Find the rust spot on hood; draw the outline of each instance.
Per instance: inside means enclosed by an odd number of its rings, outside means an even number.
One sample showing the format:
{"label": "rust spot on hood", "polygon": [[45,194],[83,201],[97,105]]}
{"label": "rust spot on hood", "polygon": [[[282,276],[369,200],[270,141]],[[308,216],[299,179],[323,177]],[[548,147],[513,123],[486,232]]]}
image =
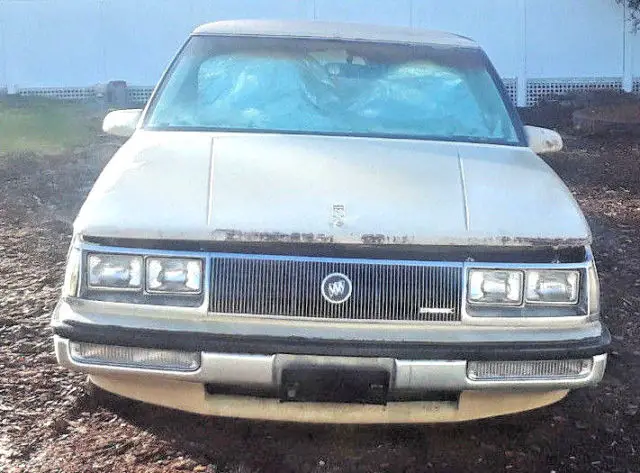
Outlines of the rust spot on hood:
{"label": "rust spot on hood", "polygon": [[390,236],[382,234],[366,234],[361,237],[362,243],[370,245],[393,244],[409,244],[413,242],[412,238],[408,236]]}
{"label": "rust spot on hood", "polygon": [[260,242],[295,243],[334,243],[333,236],[324,234],[302,233],[291,233],[291,234],[279,232],[247,232],[236,230],[216,230],[213,235],[218,239],[229,241]]}
{"label": "rust spot on hood", "polygon": [[555,238],[533,237],[511,237],[505,236],[500,239],[500,243],[505,246],[514,246],[545,247],[559,248],[564,247],[573,247],[585,245],[585,239]]}
{"label": "rust spot on hood", "polygon": [[405,245],[414,243],[414,238],[406,235],[402,236],[392,236],[381,234],[350,235],[349,237],[342,238],[327,234],[321,233],[314,233],[296,232],[292,233],[274,232],[246,231],[226,229],[215,230],[213,235],[216,240],[245,242],[309,243],[325,243],[329,244],[347,240],[352,243],[360,243],[368,245],[384,245],[403,244]]}
{"label": "rust spot on hood", "polygon": [[444,237],[424,243],[414,236],[406,235],[362,234],[335,235],[324,233],[296,232],[290,233],[281,232],[249,231],[226,229],[217,229],[212,234],[213,239],[219,241],[237,242],[292,243],[307,243],[332,244],[336,243],[374,245],[406,245],[449,246],[504,247],[556,248],[579,247],[590,244],[590,240],[582,238],[564,238],[504,236],[455,238],[448,238]]}

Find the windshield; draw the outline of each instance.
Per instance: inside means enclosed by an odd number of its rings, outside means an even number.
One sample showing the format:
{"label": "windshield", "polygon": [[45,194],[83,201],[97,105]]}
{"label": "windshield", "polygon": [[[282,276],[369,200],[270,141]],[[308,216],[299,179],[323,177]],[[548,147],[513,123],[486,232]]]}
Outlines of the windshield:
{"label": "windshield", "polygon": [[179,129],[373,136],[521,144],[513,122],[481,50],[448,48],[418,45],[290,38],[226,37],[197,36],[191,38],[167,74],[146,118],[145,128],[166,130]]}

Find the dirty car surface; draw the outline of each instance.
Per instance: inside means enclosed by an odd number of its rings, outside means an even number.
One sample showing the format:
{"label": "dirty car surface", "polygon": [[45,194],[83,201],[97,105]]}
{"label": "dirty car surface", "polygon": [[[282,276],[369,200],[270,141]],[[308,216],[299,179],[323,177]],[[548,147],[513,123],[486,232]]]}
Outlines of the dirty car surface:
{"label": "dirty car surface", "polygon": [[[317,23],[223,22],[197,28],[169,69],[126,143],[103,171],[76,219],[63,293],[52,319],[58,363],[88,373],[95,385],[125,396],[196,413],[278,420],[361,423],[458,421],[517,412],[559,401],[571,389],[597,384],[604,374],[610,335],[600,321],[598,278],[591,249],[591,233],[572,195],[551,169],[534,154],[536,130],[523,128],[489,60],[473,41],[450,34]],[[106,132],[115,123],[118,115],[105,119]]]}

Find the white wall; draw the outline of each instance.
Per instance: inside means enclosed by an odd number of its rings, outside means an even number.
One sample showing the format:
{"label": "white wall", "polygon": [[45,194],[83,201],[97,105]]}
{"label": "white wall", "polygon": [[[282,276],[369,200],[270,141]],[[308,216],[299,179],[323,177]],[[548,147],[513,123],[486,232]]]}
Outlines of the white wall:
{"label": "white wall", "polygon": [[423,28],[445,30],[471,37],[482,45],[502,76],[513,78],[517,77],[520,68],[521,56],[521,39],[523,32],[520,16],[520,0],[464,1],[421,0],[414,3],[414,25]]}
{"label": "white wall", "polygon": [[612,0],[265,0],[0,0],[0,88],[7,86],[11,92],[23,88],[85,86],[121,79],[136,85],[153,85],[172,56],[195,26],[209,21],[237,18],[267,18],[332,20],[410,26],[446,30],[473,37],[485,48],[504,78],[518,78],[520,103],[525,100],[527,79],[564,79],[623,78],[626,61],[627,78],[640,75],[640,36],[625,35],[624,9]]}
{"label": "white wall", "polygon": [[640,78],[640,31],[636,35],[627,35],[628,41],[627,47],[628,51],[627,57],[629,58],[631,72],[632,71],[632,76]]}
{"label": "white wall", "polygon": [[[133,84],[144,85],[154,84],[173,55],[196,26],[209,21],[249,17],[271,19],[305,19],[314,13],[304,1],[289,0],[275,1],[263,0],[259,1],[253,0],[112,0],[79,0],[83,3],[100,4],[102,27],[100,34],[104,39],[104,75],[101,81],[123,79]],[[41,84],[48,78],[34,77]],[[75,4],[78,0],[65,0]]]}
{"label": "white wall", "polygon": [[526,3],[526,35],[527,53],[526,66],[528,75],[535,78],[580,77],[621,77],[623,69],[624,17],[624,10],[616,6],[613,0],[584,0],[580,2],[584,7],[576,8],[577,0],[531,0]]}

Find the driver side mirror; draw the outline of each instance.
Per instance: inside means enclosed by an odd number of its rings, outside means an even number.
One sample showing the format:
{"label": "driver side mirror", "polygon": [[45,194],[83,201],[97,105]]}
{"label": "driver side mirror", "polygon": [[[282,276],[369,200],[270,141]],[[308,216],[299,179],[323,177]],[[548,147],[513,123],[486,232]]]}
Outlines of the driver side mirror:
{"label": "driver side mirror", "polygon": [[137,125],[142,113],[142,109],[130,109],[128,110],[119,110],[108,113],[104,119],[103,124],[103,131],[109,134],[121,137],[129,138],[135,132]]}
{"label": "driver side mirror", "polygon": [[563,140],[559,133],[555,132],[555,131],[543,128],[531,126],[524,126],[529,148],[537,154],[544,153],[548,153],[561,151],[563,147]]}

